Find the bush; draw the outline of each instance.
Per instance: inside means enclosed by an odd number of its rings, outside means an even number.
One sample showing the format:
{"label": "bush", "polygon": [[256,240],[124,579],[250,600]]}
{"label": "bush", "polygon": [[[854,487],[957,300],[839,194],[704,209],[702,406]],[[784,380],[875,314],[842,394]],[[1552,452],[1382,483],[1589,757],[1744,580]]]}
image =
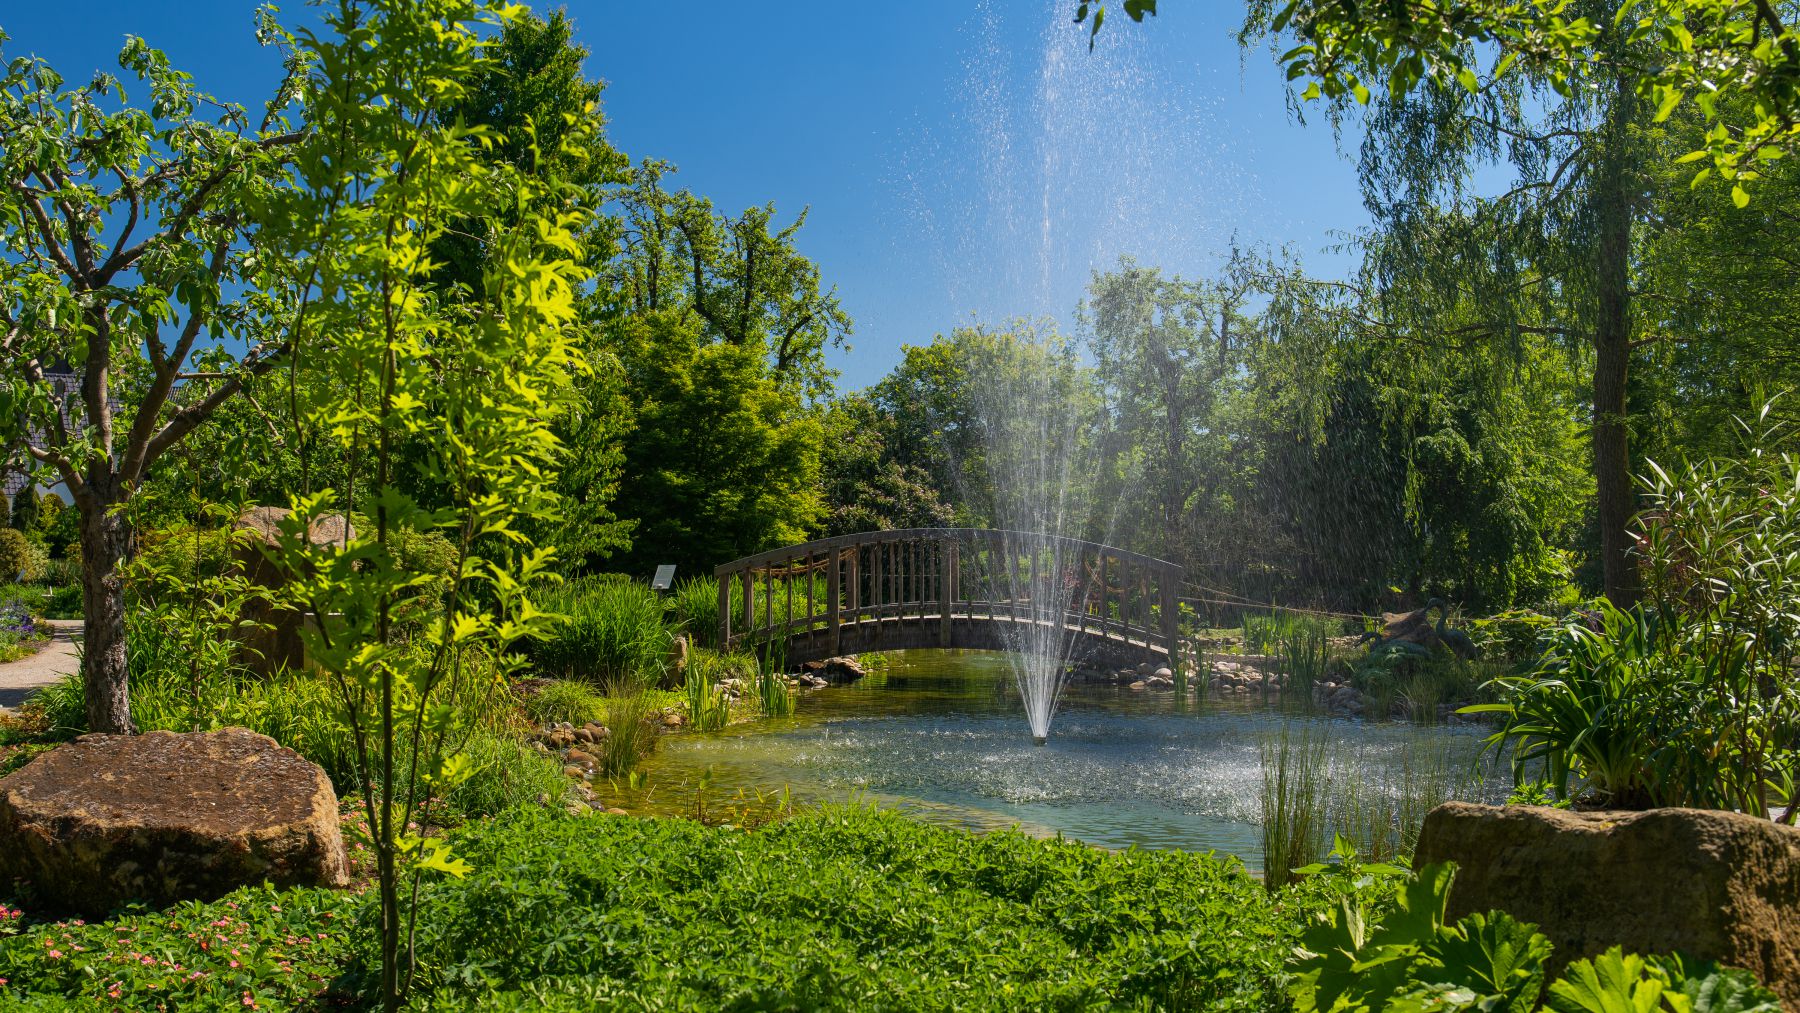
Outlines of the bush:
{"label": "bush", "polygon": [[451,788],[433,808],[434,818],[449,817],[467,819],[494,815],[516,807],[535,805],[561,805],[570,787],[570,782],[556,759],[537,753],[516,738],[478,731],[468,738],[458,751],[470,762],[473,772],[469,778]]}
{"label": "bush", "polygon": [[52,589],[50,598],[46,602],[42,610],[44,617],[55,619],[79,619],[83,617],[83,589],[77,584],[56,587]]}
{"label": "bush", "polygon": [[1072,842],[1034,840],[1012,830],[980,835],[920,824],[892,812],[831,807],[749,833],[688,822],[520,813],[466,829],[453,845],[475,868],[465,880],[434,879],[425,889],[418,939],[422,966],[433,970],[426,985],[442,1008],[595,1009],[628,1004],[671,1009],[1020,1009],[1153,1008],[1262,1011],[1281,1006],[1282,961],[1300,926],[1296,912],[1283,912],[1232,862],[1177,852],[1104,853]]}
{"label": "bush", "polygon": [[15,528],[2,528],[0,532],[0,580],[14,581],[18,580],[31,563],[29,542],[24,534]]}
{"label": "bush", "polygon": [[583,683],[559,680],[550,683],[524,703],[524,710],[532,722],[539,725],[555,722],[568,722],[577,726],[593,722],[603,722],[606,716],[607,701],[597,691]]}
{"label": "bush", "polygon": [[547,640],[531,642],[525,650],[542,675],[586,681],[607,688],[610,695],[657,683],[663,676],[671,639],[663,624],[665,605],[657,594],[644,585],[614,580],[583,578],[567,582],[541,597],[537,607],[565,616]]}
{"label": "bush", "polygon": [[611,733],[601,742],[596,744],[602,771],[612,778],[628,774],[655,745],[660,723],[651,698],[646,692],[611,699],[607,702],[606,724]]}

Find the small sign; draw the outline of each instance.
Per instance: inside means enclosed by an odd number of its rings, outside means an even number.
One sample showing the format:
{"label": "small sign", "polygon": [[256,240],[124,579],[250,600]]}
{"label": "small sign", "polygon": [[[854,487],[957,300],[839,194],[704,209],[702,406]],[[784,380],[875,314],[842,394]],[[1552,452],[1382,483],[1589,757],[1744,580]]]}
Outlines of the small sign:
{"label": "small sign", "polygon": [[657,567],[650,586],[654,590],[662,591],[671,589],[676,569],[675,564],[662,564]]}

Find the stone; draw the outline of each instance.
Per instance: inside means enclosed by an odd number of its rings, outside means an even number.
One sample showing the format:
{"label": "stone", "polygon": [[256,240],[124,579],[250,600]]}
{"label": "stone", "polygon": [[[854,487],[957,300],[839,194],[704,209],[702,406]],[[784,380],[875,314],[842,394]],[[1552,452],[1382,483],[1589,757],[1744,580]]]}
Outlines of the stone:
{"label": "stone", "polygon": [[598,763],[597,759],[592,755],[578,748],[571,748],[566,755],[566,759],[569,763],[587,766],[593,766]]}
{"label": "stone", "polygon": [[[238,659],[248,667],[266,676],[283,668],[299,670],[308,664],[301,632],[314,618],[309,614],[277,606],[259,596],[252,596],[244,607],[241,618],[247,625]],[[242,574],[259,587],[279,589],[285,586],[289,576],[269,558],[280,538],[282,525],[292,514],[286,507],[257,506],[242,512],[233,524],[232,558]],[[327,514],[314,519],[307,536],[314,545],[341,544],[357,535],[354,527],[342,514]]]}
{"label": "stone", "polygon": [[1174,673],[1171,668],[1164,666],[1156,669],[1152,674],[1155,677],[1170,680],[1172,681]]}
{"label": "stone", "polygon": [[598,743],[610,737],[610,728],[596,722],[591,722],[583,727],[591,736],[591,741]]}
{"label": "stone", "polygon": [[590,744],[595,740],[592,731],[585,727],[577,729],[572,733],[576,739],[581,742]]}
{"label": "stone", "polygon": [[575,741],[573,733],[558,729],[549,735],[549,742],[552,747],[559,750],[571,747]]}
{"label": "stone", "polygon": [[624,809],[616,807],[609,807],[604,810],[606,815],[625,816],[629,815],[627,811]]}
{"label": "stone", "polygon": [[1426,818],[1414,859],[1416,867],[1448,861],[1459,863],[1449,899],[1449,918],[1497,908],[1536,925],[1555,944],[1553,974],[1570,962],[1620,944],[1628,952],[1663,954],[1678,951],[1749,970],[1780,995],[1785,1008],[1800,1009],[1800,830],[1738,813],[1689,809],[1660,809],[1637,812],[1575,812],[1535,806],[1486,806],[1452,802],[1436,807]]}
{"label": "stone", "polygon": [[99,917],[132,900],[158,907],[184,899],[213,900],[241,886],[267,881],[279,885],[345,886],[349,880],[335,793],[323,769],[269,738],[240,727],[202,733],[150,732],[140,736],[87,735],[44,754],[0,782],[0,882],[18,878],[31,882],[48,907]]}
{"label": "stone", "polygon": [[583,768],[574,764],[565,764],[562,769],[563,774],[568,777],[578,779],[582,778],[585,773]]}
{"label": "stone", "polygon": [[848,683],[862,678],[866,675],[866,671],[855,656],[839,656],[825,659],[817,672],[830,683]]}
{"label": "stone", "polygon": [[1136,691],[1141,691],[1146,689],[1146,682],[1141,680],[1132,682],[1129,686],[1130,689]]}
{"label": "stone", "polygon": [[664,714],[662,718],[663,725],[668,728],[680,728],[686,723],[684,718],[679,712],[671,711]]}

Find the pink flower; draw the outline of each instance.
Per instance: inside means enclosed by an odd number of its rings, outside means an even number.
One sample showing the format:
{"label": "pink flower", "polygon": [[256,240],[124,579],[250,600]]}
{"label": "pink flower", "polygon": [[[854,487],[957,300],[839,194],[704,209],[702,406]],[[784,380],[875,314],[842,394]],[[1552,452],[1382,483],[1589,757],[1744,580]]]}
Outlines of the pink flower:
{"label": "pink flower", "polygon": [[244,992],[240,1003],[245,1007],[254,1009],[258,1006],[249,991]]}
{"label": "pink flower", "polygon": [[64,955],[62,951],[55,949],[51,949],[47,954],[49,958],[53,960],[57,959],[61,959]]}
{"label": "pink flower", "polygon": [[229,961],[228,963],[231,968],[238,968],[240,965],[238,961],[234,959]]}

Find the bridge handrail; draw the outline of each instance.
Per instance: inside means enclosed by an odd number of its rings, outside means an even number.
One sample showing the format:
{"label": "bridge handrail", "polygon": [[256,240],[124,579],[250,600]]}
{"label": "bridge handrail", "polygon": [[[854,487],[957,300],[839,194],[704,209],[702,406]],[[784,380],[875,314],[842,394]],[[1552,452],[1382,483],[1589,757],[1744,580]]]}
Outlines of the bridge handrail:
{"label": "bridge handrail", "polygon": [[[757,553],[717,567],[721,643],[823,642],[836,654],[843,628],[854,627],[880,638],[884,623],[932,627],[941,646],[954,646],[955,637],[981,637],[968,623],[1048,622],[1079,633],[1174,653],[1183,567],[1152,556],[1078,538],[1004,529],[946,527],[894,529],[835,536]],[[1063,571],[1066,579],[1085,579],[1080,600],[1064,602],[1049,616],[1029,583],[1039,579],[1039,553],[1047,548]],[[741,601],[743,628],[734,630],[734,612]],[[917,631],[894,634],[916,645]],[[1026,592],[1019,594],[1022,570]]]}
{"label": "bridge handrail", "polygon": [[1028,539],[1090,549],[1125,560],[1175,573],[1186,572],[1180,565],[1152,556],[1069,536],[1040,534],[1011,529],[996,529],[961,527],[895,529],[833,536],[791,546],[764,551],[715,567],[715,576],[720,577],[747,569],[756,569],[774,562],[783,562],[808,554],[823,555],[834,548],[845,548],[886,541],[986,537]]}

